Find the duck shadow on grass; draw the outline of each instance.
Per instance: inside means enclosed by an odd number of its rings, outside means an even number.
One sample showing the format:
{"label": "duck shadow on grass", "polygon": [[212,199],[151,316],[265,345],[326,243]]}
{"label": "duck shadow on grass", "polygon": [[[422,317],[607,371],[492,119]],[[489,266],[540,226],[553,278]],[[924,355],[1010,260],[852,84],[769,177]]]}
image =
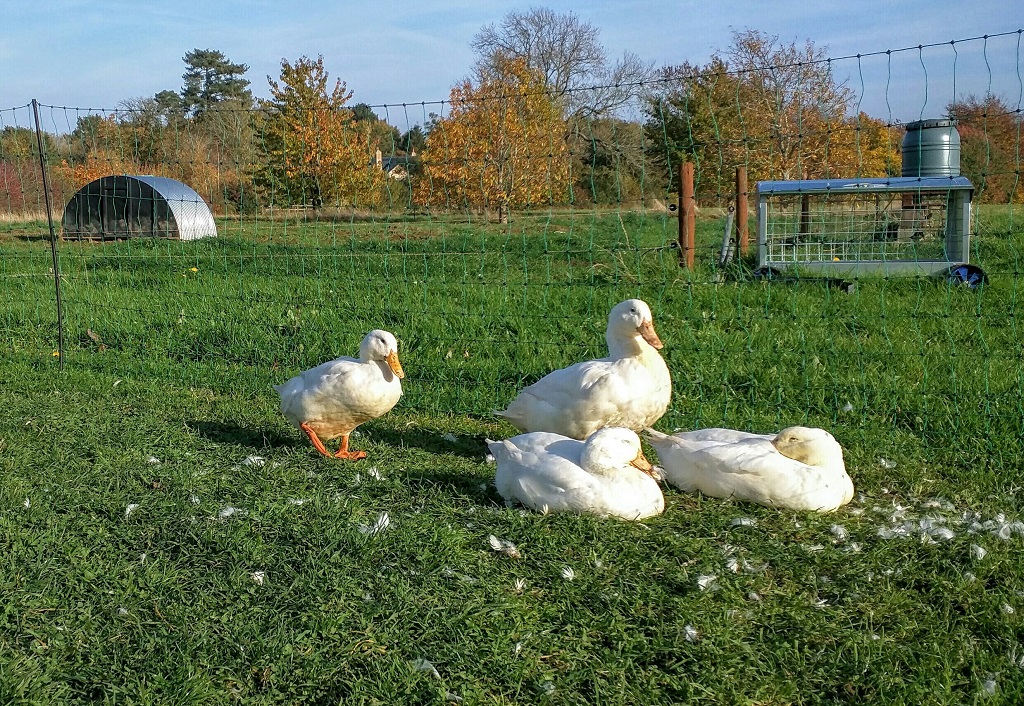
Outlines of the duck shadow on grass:
{"label": "duck shadow on grass", "polygon": [[191,420],[185,422],[187,428],[201,436],[217,443],[226,444],[232,444],[259,449],[280,446],[290,446],[309,445],[305,439],[282,434],[272,429],[248,427],[225,423],[200,420]]}
{"label": "duck shadow on grass", "polygon": [[[449,489],[476,504],[485,506],[500,505],[504,502],[493,486],[494,465],[485,465],[485,458],[489,452],[483,435],[462,434],[447,438],[435,429],[416,426],[401,430],[370,423],[358,429],[359,436],[352,439],[351,449],[368,451],[368,458],[350,466],[355,472],[365,465],[373,465],[374,457],[379,453],[372,450],[369,445],[379,445],[425,453],[436,457],[433,463],[417,464],[415,470],[408,471],[407,484],[427,490]],[[242,446],[258,451],[276,447],[308,450],[311,458],[318,458],[304,434],[289,428],[281,430],[203,420],[188,420],[186,426],[200,436],[216,443]],[[480,471],[462,470],[454,466],[463,466],[460,462],[445,464],[444,456],[454,456],[479,464]],[[347,461],[337,461],[345,468],[349,468]]]}
{"label": "duck shadow on grass", "polygon": [[417,427],[403,431],[371,427],[364,432],[365,437],[396,448],[409,447],[416,448],[428,453],[440,455],[455,455],[470,460],[482,462],[489,451],[486,445],[484,436],[476,435],[459,435],[446,439],[444,435],[429,429]]}
{"label": "duck shadow on grass", "polygon": [[[414,468],[407,471],[406,483],[425,488],[448,488],[477,503],[488,504],[502,501],[492,486],[494,465],[485,465],[485,457],[489,452],[483,436],[458,435],[453,442],[430,430],[422,429],[411,429],[407,432],[379,428],[369,430],[365,437],[376,443],[399,448],[413,449],[437,457],[427,464],[415,464]],[[458,461],[446,463],[443,458],[455,456],[480,465],[480,469],[475,472]]]}

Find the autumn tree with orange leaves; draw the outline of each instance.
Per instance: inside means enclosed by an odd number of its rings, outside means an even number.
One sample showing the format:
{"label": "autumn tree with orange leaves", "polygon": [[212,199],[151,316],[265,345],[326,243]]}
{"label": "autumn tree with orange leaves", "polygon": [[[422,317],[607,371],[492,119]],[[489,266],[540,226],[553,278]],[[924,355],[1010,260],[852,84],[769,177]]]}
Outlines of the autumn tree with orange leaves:
{"label": "autumn tree with orange leaves", "polygon": [[282,59],[280,81],[268,78],[272,99],[263,103],[267,116],[263,137],[267,152],[267,162],[258,179],[273,204],[310,204],[318,208],[325,205],[356,207],[377,205],[381,199],[385,178],[381,170],[372,168],[369,127],[356,121],[351,110],[344,106],[353,94],[339,78],[328,91],[329,79],[320,55],[315,61],[303,56],[293,64]]}
{"label": "autumn tree with orange leaves", "polygon": [[666,167],[688,160],[697,163],[699,191],[727,196],[731,191],[735,166],[746,165],[749,180],[854,177],[881,177],[899,172],[901,130],[864,114],[848,117],[853,95],[849,88],[835,79],[823,51],[809,42],[784,44],[773,36],[750,30],[734,33],[731,48],[714,56],[706,66],[683,65],[663,70],[663,84],[667,89],[649,100],[647,130],[653,145],[652,156]]}
{"label": "autumn tree with orange leaves", "polygon": [[544,87],[543,76],[528,67],[522,58],[498,61],[493,69],[480,73],[475,84],[468,79],[453,88],[450,95],[451,107],[448,116],[438,120],[431,130],[422,158],[423,175],[416,184],[416,201],[444,207],[495,209],[500,222],[506,222],[512,209],[567,201],[570,172],[569,151],[566,142],[566,126],[560,107]]}
{"label": "autumn tree with orange leaves", "polygon": [[1021,164],[1024,153],[1022,142],[1024,135],[1024,116],[1006,100],[998,96],[989,94],[981,97],[970,95],[947,105],[947,114],[956,122],[961,141],[961,171],[977,187],[976,200],[985,203],[1024,203],[1024,181],[1021,177]]}

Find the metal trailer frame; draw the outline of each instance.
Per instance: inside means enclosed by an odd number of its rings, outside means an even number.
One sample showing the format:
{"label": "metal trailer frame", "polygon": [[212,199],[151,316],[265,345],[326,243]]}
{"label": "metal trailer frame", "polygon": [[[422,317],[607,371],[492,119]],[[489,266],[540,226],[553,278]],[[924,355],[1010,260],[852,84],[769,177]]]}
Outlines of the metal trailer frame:
{"label": "metal trailer frame", "polygon": [[[781,181],[762,181],[757,184],[758,212],[758,271],[769,276],[792,268],[802,274],[824,276],[895,275],[950,275],[955,272],[965,282],[965,270],[983,278],[980,268],[969,265],[971,210],[974,187],[965,176],[949,177],[904,177]],[[827,204],[833,196],[836,204],[874,204],[875,216],[884,216],[892,225],[879,237],[877,233],[856,242],[820,240],[828,236],[825,230],[819,231],[816,251],[800,238],[812,239],[811,201]],[[772,203],[781,199],[800,203],[799,217],[785,227],[796,229],[777,231],[772,227]],[[934,211],[941,208],[944,212],[941,234],[926,237],[917,219],[925,217],[923,203]],[[901,200],[898,208],[878,211],[880,202],[892,207],[897,196]],[[919,247],[918,240],[930,239],[930,248]],[[930,250],[930,256],[917,257],[918,250]],[[821,224],[828,225],[828,219],[822,215]],[[814,213],[832,215],[823,209]],[[865,236],[865,231],[858,231],[855,236]],[[857,215],[865,219],[866,209]],[[892,218],[897,209],[900,217]]]}

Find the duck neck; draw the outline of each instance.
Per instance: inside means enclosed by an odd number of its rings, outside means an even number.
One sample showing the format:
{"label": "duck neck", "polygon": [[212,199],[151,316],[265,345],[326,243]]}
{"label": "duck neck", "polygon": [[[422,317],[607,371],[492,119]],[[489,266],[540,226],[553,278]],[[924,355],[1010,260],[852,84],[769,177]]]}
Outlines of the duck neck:
{"label": "duck neck", "polygon": [[606,339],[609,351],[609,356],[614,359],[630,357],[641,357],[650,352],[654,352],[654,348],[649,345],[641,336],[637,335],[630,337],[613,337],[609,331],[606,335]]}

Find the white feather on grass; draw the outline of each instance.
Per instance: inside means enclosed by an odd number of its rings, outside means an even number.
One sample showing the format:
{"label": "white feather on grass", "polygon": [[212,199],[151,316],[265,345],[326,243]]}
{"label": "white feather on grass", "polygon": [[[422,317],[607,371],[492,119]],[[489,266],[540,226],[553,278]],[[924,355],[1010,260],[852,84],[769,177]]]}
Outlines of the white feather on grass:
{"label": "white feather on grass", "polygon": [[387,512],[382,512],[373,523],[369,525],[363,524],[359,524],[358,528],[360,532],[369,536],[374,537],[386,531],[391,526],[391,521]]}
{"label": "white feather on grass", "polygon": [[494,551],[512,558],[521,558],[522,556],[515,544],[510,541],[499,538],[492,534],[488,538],[489,544]]}
{"label": "white feather on grass", "polygon": [[708,589],[718,578],[718,576],[714,574],[708,575],[702,575],[698,576],[697,580],[697,584],[700,590],[704,591]]}
{"label": "white feather on grass", "polygon": [[428,660],[424,658],[417,658],[409,662],[410,666],[415,670],[425,672],[435,678],[440,679],[440,674],[433,664]]}

